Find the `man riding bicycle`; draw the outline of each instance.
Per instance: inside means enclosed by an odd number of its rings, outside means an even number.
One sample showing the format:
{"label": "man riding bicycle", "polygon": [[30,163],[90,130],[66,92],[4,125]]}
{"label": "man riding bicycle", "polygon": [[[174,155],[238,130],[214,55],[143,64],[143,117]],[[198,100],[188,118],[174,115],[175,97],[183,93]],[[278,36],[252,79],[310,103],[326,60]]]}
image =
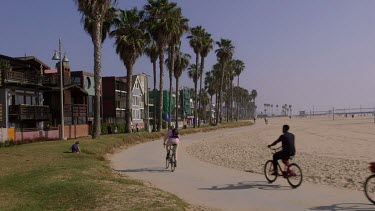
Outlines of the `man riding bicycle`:
{"label": "man riding bicycle", "polygon": [[166,159],[168,159],[170,152],[170,146],[172,146],[172,150],[175,155],[175,167],[177,167],[177,149],[180,139],[179,140],[179,135],[178,130],[173,127],[175,126],[170,126],[170,128],[166,135],[165,135],[163,144],[166,145],[167,145],[166,150],[167,150],[167,154]]}
{"label": "man riding bicycle", "polygon": [[291,157],[289,156],[294,156],[296,151],[295,148],[295,138],[294,134],[288,132],[289,130],[289,126],[287,125],[283,125],[282,132],[283,130],[283,134],[275,141],[271,144],[267,146],[270,148],[272,146],[276,145],[277,143],[282,142],[282,150],[278,152],[276,152],[273,156],[273,164],[274,170],[273,175],[277,175],[278,174],[277,163],[279,159],[286,160],[287,160]]}

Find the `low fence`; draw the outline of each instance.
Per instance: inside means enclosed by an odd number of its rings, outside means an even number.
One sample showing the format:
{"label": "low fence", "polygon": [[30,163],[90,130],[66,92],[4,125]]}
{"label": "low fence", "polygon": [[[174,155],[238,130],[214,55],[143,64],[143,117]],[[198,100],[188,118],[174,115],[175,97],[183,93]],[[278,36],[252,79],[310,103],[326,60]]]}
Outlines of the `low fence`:
{"label": "low fence", "polygon": [[[47,130],[38,130],[34,128],[23,128],[22,131],[17,129],[12,128],[8,128],[7,133],[7,138],[5,138],[1,141],[10,140],[20,141],[25,140],[48,140],[59,139],[60,137],[60,131],[58,130],[62,127],[57,127],[59,128],[51,128]],[[65,125],[64,137],[68,139],[78,138],[82,137],[86,137],[90,135],[90,127],[87,123],[83,125]]]}

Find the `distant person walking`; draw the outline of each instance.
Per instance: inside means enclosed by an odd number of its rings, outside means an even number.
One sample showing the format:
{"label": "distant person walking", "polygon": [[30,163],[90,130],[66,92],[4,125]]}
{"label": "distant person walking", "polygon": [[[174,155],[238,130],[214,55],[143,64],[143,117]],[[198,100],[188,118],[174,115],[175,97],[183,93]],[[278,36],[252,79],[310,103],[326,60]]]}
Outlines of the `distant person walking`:
{"label": "distant person walking", "polygon": [[108,134],[112,134],[112,128],[110,124],[107,126],[107,128]]}

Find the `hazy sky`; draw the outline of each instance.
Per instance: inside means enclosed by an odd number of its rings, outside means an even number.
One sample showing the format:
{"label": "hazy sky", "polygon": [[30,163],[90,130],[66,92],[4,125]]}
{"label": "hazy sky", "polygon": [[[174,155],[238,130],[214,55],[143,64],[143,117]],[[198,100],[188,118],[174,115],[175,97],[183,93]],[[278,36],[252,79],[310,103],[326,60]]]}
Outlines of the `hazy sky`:
{"label": "hazy sky", "polygon": [[[310,110],[314,104],[316,109],[327,109],[333,106],[337,108],[367,106],[374,107],[375,73],[375,1],[369,0],[255,0],[179,0],[178,4],[183,10],[183,15],[190,19],[190,26],[202,25],[217,40],[221,38],[231,39],[235,46],[235,57],[244,61],[246,66],[245,72],[241,76],[240,85],[250,90],[255,89],[260,93],[257,100],[258,108],[263,109],[263,103],[278,104],[292,104],[295,110]],[[53,50],[58,48],[58,37],[63,38],[63,47],[67,51],[72,70],[80,70],[93,71],[93,46],[90,38],[83,30],[80,21],[81,16],[77,11],[73,0],[1,0],[0,15],[0,53],[14,57],[28,55],[37,57],[51,66],[55,66],[52,60]],[[113,40],[109,39],[103,44],[102,76],[115,75],[125,75],[125,69],[113,47]],[[136,63],[134,73],[146,72],[152,75],[152,66],[147,58],[141,58]],[[123,9],[129,9],[135,6],[141,7],[147,2],[140,0],[120,0],[118,6]],[[213,51],[207,59],[205,72],[210,70],[216,59]],[[185,38],[182,51],[194,55]],[[192,81],[183,74],[182,85],[192,86]]]}

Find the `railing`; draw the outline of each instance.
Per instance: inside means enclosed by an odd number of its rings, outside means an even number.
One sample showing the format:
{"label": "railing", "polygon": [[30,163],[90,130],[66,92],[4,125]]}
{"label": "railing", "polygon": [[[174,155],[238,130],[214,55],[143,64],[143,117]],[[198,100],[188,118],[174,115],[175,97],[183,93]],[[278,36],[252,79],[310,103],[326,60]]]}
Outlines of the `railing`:
{"label": "railing", "polygon": [[122,98],[125,100],[126,96],[126,93],[122,92],[116,91],[116,97],[117,99]]}
{"label": "railing", "polygon": [[153,112],[149,112],[149,119],[153,119]]}
{"label": "railing", "polygon": [[64,116],[67,117],[87,117],[87,105],[85,104],[67,104],[65,105],[64,106]]}
{"label": "railing", "polygon": [[58,74],[45,74],[43,77],[43,84],[46,85],[57,85],[55,86],[59,85],[60,81],[60,78]]}
{"label": "railing", "polygon": [[41,105],[29,105],[22,104],[18,105],[10,105],[9,108],[9,114],[11,119],[26,120],[48,120],[49,106]]}
{"label": "railing", "polygon": [[26,72],[10,71],[6,71],[5,78],[4,80],[9,83],[10,82],[26,83],[31,84],[40,84],[41,82],[41,77],[40,77],[34,72]]}
{"label": "railing", "polygon": [[149,105],[153,105],[154,103],[154,99],[150,99],[149,97],[148,101]]}

